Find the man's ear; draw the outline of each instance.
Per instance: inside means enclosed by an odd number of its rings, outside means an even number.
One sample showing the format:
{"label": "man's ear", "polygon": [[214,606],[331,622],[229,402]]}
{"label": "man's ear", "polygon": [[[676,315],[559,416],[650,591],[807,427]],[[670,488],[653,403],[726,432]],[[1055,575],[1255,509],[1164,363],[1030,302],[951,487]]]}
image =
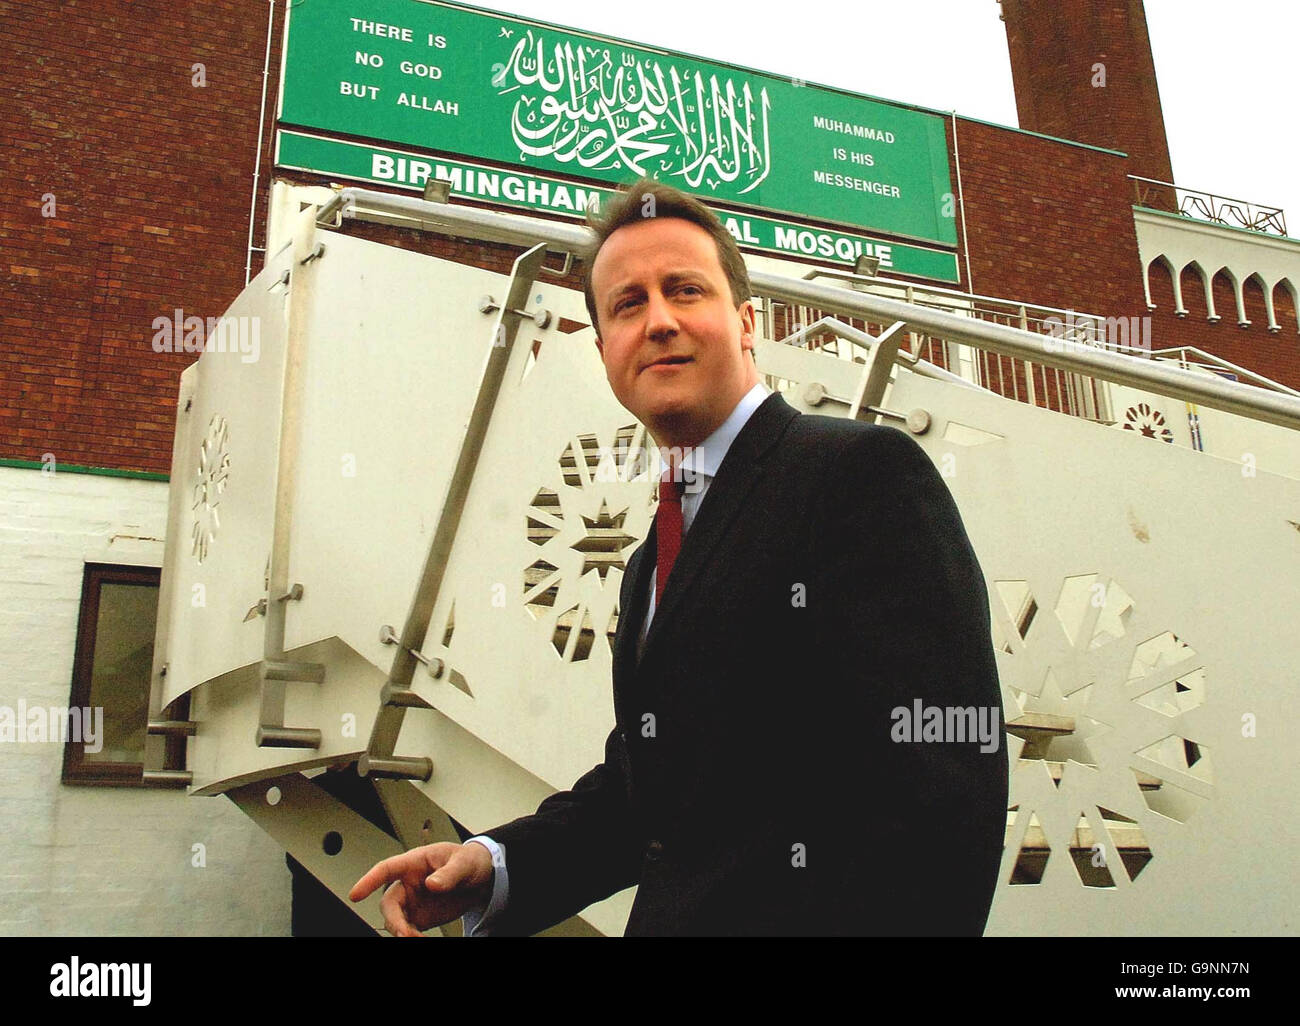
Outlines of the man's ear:
{"label": "man's ear", "polygon": [[737,313],[741,321],[741,345],[744,350],[753,350],[755,339],[756,311],[752,300],[746,300],[738,309]]}
{"label": "man's ear", "polygon": [[595,344],[597,348],[603,362],[604,358],[603,353],[603,343],[600,337],[597,335],[595,338]]}

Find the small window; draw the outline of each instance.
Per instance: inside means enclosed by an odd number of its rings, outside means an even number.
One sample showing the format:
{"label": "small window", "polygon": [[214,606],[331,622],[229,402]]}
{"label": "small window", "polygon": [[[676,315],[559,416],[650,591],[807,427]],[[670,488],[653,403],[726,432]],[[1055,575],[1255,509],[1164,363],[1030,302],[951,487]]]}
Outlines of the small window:
{"label": "small window", "polygon": [[[147,737],[150,688],[160,573],[158,568],[86,564],[65,740],[63,783],[118,786],[141,786],[147,746],[159,746],[165,769],[184,769],[185,737]],[[184,696],[164,713],[163,719],[188,718],[188,696]]]}

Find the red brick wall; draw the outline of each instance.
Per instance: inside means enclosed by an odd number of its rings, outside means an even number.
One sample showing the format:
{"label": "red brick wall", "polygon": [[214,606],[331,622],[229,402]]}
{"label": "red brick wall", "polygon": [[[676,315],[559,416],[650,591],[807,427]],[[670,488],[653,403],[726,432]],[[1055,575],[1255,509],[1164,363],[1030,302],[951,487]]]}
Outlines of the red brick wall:
{"label": "red brick wall", "polygon": [[1142,0],[1002,0],[1020,127],[1032,131],[1126,152],[1131,160],[1129,173],[1168,182],[1173,178],[1154,65]]}
{"label": "red brick wall", "polygon": [[[188,314],[217,316],[242,289],[268,5],[247,0],[214,0],[202,5],[150,0],[121,3],[70,0],[59,3],[0,1],[0,30],[8,49],[0,70],[6,148],[2,160],[9,199],[0,210],[5,281],[0,356],[0,456],[37,460],[50,451],[58,462],[157,471],[168,470],[178,373],[193,356],[158,354],[151,349],[152,320],[180,307]],[[206,65],[206,88],[192,86],[193,63]],[[57,217],[41,216],[44,195],[53,193]]]}
{"label": "red brick wall", "polygon": [[957,118],[958,143],[973,289],[975,293],[1111,316],[1139,315],[1146,312],[1140,275],[1141,269],[1128,194],[1127,161],[1121,156]]}

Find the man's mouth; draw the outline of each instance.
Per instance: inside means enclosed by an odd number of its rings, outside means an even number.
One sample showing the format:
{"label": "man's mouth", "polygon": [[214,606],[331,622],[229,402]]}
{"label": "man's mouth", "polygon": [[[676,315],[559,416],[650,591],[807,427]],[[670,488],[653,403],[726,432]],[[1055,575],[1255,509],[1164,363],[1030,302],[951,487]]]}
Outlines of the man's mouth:
{"label": "man's mouth", "polygon": [[657,367],[679,365],[692,362],[692,358],[683,356],[668,356],[648,365],[646,369]]}

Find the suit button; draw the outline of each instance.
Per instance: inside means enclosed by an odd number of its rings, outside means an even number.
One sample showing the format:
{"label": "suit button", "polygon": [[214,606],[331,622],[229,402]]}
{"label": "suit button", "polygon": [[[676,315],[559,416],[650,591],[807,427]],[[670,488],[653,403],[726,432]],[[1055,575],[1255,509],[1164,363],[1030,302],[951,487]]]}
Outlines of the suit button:
{"label": "suit button", "polygon": [[646,845],[645,854],[646,861],[656,862],[661,861],[664,855],[664,845],[659,840],[652,840]]}

